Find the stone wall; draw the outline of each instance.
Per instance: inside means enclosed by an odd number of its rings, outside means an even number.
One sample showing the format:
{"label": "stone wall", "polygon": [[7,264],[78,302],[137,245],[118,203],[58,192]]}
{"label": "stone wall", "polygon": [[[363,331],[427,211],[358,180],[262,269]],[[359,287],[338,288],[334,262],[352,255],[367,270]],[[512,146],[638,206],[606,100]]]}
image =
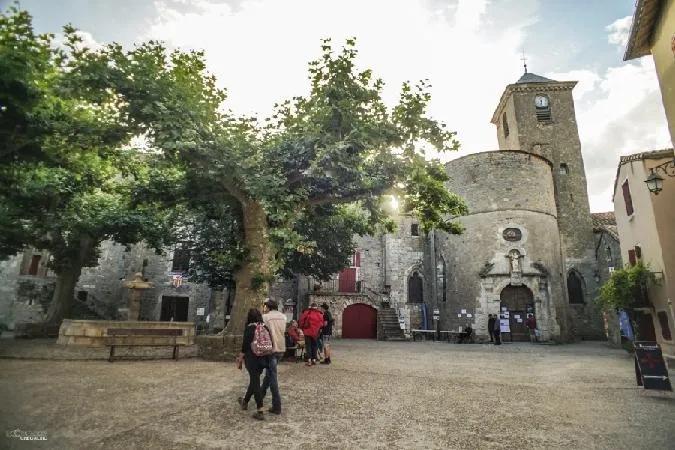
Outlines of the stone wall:
{"label": "stone wall", "polygon": [[[512,151],[508,152],[489,152],[471,155],[446,163],[446,172],[451,178],[448,184],[449,190],[463,197],[467,203],[471,214],[458,220],[467,230],[461,235],[450,235],[440,232],[435,234],[435,253],[445,259],[447,283],[446,303],[441,301],[432,306],[440,308],[440,329],[456,330],[471,322],[478,336],[487,336],[487,315],[499,313],[501,291],[510,284],[525,286],[532,292],[538,324],[544,339],[556,339],[566,331],[566,297],[563,291],[561,252],[551,168],[546,160],[528,153]],[[519,274],[513,272],[509,255],[514,251],[518,253]]]}
{"label": "stone wall", "polygon": [[[598,266],[598,277],[599,279],[598,286],[602,286],[608,279],[610,275],[609,266],[617,269],[623,267],[621,255],[620,242],[613,236],[606,231],[599,229],[594,234],[596,245],[596,258]],[[620,330],[618,322],[618,317],[614,312],[603,314],[603,321],[605,325],[607,339],[614,345],[618,347],[621,345],[620,334]],[[606,250],[609,246],[609,252]]]}
{"label": "stone wall", "polygon": [[0,323],[10,329],[14,329],[15,324],[24,322],[31,323],[43,321],[46,316],[46,311],[51,300],[56,281],[56,279],[51,272],[40,271],[41,275],[46,272],[49,276],[39,275],[41,276],[21,275],[21,267],[24,262],[23,255],[18,255],[0,262]]}

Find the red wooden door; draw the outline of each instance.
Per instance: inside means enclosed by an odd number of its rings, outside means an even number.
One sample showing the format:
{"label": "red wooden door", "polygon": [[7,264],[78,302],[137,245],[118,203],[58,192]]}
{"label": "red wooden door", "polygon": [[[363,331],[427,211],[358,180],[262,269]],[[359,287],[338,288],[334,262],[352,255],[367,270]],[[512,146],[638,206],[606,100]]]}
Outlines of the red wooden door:
{"label": "red wooden door", "polygon": [[375,308],[365,304],[358,303],[346,307],[342,315],[342,337],[346,339],[376,339],[377,335],[377,312]]}
{"label": "red wooden door", "polygon": [[356,292],[356,267],[352,267],[345,269],[339,273],[339,292],[346,292],[351,293]]}

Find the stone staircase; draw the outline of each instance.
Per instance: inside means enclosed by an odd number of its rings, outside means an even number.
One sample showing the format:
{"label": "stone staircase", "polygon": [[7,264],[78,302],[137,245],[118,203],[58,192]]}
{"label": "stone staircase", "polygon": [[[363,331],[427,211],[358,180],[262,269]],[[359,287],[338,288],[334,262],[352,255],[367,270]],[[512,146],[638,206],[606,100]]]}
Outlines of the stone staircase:
{"label": "stone staircase", "polygon": [[407,340],[402,329],[401,329],[398,321],[398,317],[395,310],[389,307],[383,308],[378,311],[377,321],[378,323],[378,340]]}

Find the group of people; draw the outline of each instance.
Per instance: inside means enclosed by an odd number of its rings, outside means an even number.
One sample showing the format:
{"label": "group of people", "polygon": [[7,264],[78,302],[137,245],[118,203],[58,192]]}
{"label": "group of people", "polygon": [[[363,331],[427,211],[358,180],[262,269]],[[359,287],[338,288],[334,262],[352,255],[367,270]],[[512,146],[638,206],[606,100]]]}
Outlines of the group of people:
{"label": "group of people", "polygon": [[[490,341],[497,345],[501,345],[501,326],[500,319],[506,318],[502,315],[498,316],[499,315],[488,314],[488,332],[490,336]],[[525,321],[525,325],[528,329],[530,341],[534,343],[538,341],[539,337],[539,333],[537,326],[536,319],[532,313],[528,313]]]}
{"label": "group of people", "polygon": [[[287,316],[278,310],[278,302],[269,299],[263,304],[262,311],[252,308],[248,311],[240,353],[235,364],[240,371],[245,366],[249,376],[249,383],[244,396],[238,398],[238,403],[243,410],[247,410],[249,402],[252,396],[256,404],[256,411],[252,417],[258,420],[264,420],[263,401],[269,388],[272,396],[272,405],[268,412],[279,415],[282,411],[277,372],[278,364],[285,354],[287,343],[292,346],[300,342],[303,337],[308,357],[306,365],[310,366],[319,363],[317,354],[319,341],[321,341],[324,357],[322,364],[331,364],[330,339],[332,333],[333,319],[327,304],[322,305],[323,313],[314,302],[302,313],[299,323],[293,320],[287,330]],[[264,369],[265,374],[261,384],[260,378]]]}

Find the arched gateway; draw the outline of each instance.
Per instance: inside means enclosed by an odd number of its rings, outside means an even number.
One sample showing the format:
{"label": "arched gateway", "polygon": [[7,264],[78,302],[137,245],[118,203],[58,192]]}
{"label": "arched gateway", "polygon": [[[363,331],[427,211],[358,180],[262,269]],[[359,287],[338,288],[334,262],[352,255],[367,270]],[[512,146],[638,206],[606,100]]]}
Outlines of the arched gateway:
{"label": "arched gateway", "polygon": [[346,339],[376,339],[377,335],[377,310],[369,305],[362,303],[356,303],[346,307],[342,315],[342,337]]}
{"label": "arched gateway", "polygon": [[528,313],[535,314],[533,298],[532,292],[526,286],[518,286],[508,285],[502,291],[500,295],[500,316],[503,312],[505,307],[509,314],[509,322],[512,340],[517,341],[529,341],[529,331],[525,325],[525,321]]}

